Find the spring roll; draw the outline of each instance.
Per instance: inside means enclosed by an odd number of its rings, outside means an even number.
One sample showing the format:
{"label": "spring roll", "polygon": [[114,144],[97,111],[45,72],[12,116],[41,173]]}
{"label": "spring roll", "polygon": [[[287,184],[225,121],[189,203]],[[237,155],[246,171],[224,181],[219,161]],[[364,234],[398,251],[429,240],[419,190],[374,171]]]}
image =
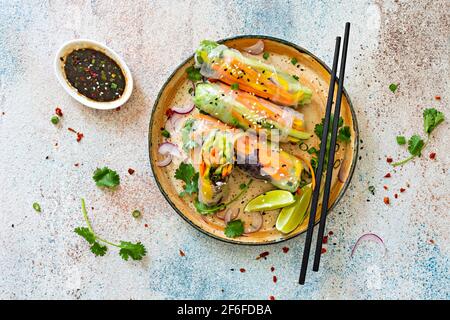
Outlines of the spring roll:
{"label": "spring roll", "polygon": [[290,108],[279,106],[261,98],[240,90],[233,90],[227,85],[220,83],[202,83],[197,85],[194,98],[194,104],[202,111],[220,120],[225,123],[244,130],[253,130],[260,134],[264,134],[270,139],[275,138],[271,136],[276,134],[278,139],[282,142],[296,142],[302,139],[308,139],[311,135],[303,130],[304,124],[304,118],[302,114]]}
{"label": "spring roll", "polygon": [[217,79],[230,85],[238,84],[240,89],[254,94],[260,97],[266,98],[278,104],[295,107],[311,102],[312,91],[308,88],[301,85],[299,81],[290,74],[262,61],[258,60],[257,58],[244,56],[241,52],[231,49],[224,45],[212,41],[204,40],[196,51],[195,58],[195,67],[200,68],[200,72],[205,78]]}

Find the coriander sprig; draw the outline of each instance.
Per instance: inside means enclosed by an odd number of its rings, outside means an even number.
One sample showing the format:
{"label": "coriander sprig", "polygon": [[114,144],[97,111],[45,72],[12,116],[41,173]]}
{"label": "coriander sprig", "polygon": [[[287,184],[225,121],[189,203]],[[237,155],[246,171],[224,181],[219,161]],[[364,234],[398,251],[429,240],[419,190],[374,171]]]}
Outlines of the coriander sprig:
{"label": "coriander sprig", "polygon": [[83,198],[81,199],[82,209],[82,213],[87,226],[88,227],[77,227],[73,231],[82,237],[91,245],[90,248],[91,252],[98,256],[102,256],[106,254],[108,247],[100,243],[104,243],[115,247],[120,248],[119,254],[123,259],[127,261],[131,257],[132,260],[141,260],[146,254],[146,250],[144,246],[141,242],[134,243],[126,241],[122,241],[118,244],[109,241],[99,237],[100,236],[96,235],[92,227],[86,211],[85,202]]}
{"label": "coriander sprig", "polygon": [[[408,141],[408,149],[410,156],[400,161],[391,164],[395,167],[405,164],[416,157],[421,155],[422,151],[426,146],[430,140],[430,136],[432,132],[439,124],[443,122],[445,118],[443,113],[439,111],[434,108],[429,108],[424,110],[423,114],[424,122],[424,130],[427,135],[425,142],[419,135],[413,135]],[[397,142],[404,145],[403,140],[399,142],[399,137],[397,137]]]}

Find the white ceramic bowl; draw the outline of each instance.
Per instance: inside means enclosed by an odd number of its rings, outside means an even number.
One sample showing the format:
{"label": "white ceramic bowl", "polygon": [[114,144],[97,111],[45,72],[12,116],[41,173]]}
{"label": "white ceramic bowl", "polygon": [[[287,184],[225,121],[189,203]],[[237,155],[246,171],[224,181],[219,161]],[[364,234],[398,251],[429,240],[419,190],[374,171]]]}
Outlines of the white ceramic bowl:
{"label": "white ceramic bowl", "polygon": [[[56,76],[59,82],[66,92],[79,102],[84,105],[91,108],[105,110],[114,109],[124,104],[130,98],[133,88],[133,80],[129,69],[121,57],[114,51],[105,45],[95,41],[86,39],[78,39],[69,41],[62,45],[58,51],[55,58],[54,65]],[[78,49],[82,49],[87,48],[96,50],[105,54],[115,61],[121,69],[125,77],[125,88],[123,93],[119,99],[107,102],[99,102],[91,99],[79,93],[68,81],[64,71],[65,57],[73,51]],[[60,57],[64,58],[64,61],[61,61]]]}

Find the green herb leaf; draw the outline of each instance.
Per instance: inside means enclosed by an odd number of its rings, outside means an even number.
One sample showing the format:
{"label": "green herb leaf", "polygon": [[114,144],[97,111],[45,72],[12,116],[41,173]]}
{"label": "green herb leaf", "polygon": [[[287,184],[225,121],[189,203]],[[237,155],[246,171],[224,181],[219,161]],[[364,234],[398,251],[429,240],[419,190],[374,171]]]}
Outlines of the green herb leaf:
{"label": "green herb leaf", "polygon": [[108,167],[101,168],[103,169],[97,168],[94,172],[93,179],[96,183],[97,186],[104,187],[112,188],[115,187],[120,184],[120,178],[116,171],[114,171],[108,168]]}
{"label": "green herb leaf", "polygon": [[118,85],[115,83],[111,83],[110,87],[112,88],[110,89],[117,89]]}
{"label": "green herb leaf", "polygon": [[103,245],[102,245],[98,242],[94,242],[90,248],[91,252],[93,253],[97,256],[103,256],[105,255],[107,251],[107,247]]}
{"label": "green herb leaf", "polygon": [[310,161],[311,165],[315,172],[316,170],[317,172],[318,164],[318,159],[314,157],[312,157]]}
{"label": "green herb leaf", "polygon": [[294,56],[291,60],[291,63],[294,65],[296,65],[298,61]]}
{"label": "green herb leaf", "polygon": [[296,75],[292,75],[293,78],[298,81],[299,79],[300,78]]}
{"label": "green herb leaf", "polygon": [[268,52],[264,52],[263,54],[263,58],[266,60],[269,58],[270,54]]}
{"label": "green herb leaf", "polygon": [[351,139],[351,134],[349,126],[345,126],[341,128],[340,128],[338,133],[337,140],[343,142],[349,142]]}
{"label": "green herb leaf", "polygon": [[314,147],[309,148],[307,151],[309,154],[318,154],[318,150]]}
{"label": "green herb leaf", "polygon": [[132,213],[133,218],[137,219],[141,217],[141,212],[138,210],[134,210]]}
{"label": "green herb leaf", "polygon": [[410,155],[416,156],[420,155],[423,147],[425,143],[419,135],[414,135],[409,139],[408,144],[408,151],[412,154]]}
{"label": "green herb leaf", "polygon": [[244,233],[244,226],[243,222],[239,219],[238,220],[234,220],[229,222],[226,227],[224,231],[224,233],[227,237],[232,238],[234,238],[240,236]]}
{"label": "green herb leaf", "polygon": [[238,90],[239,88],[239,84],[238,83],[234,83],[230,86],[232,90]]}
{"label": "green herb leaf", "polygon": [[165,129],[164,128],[161,132],[161,135],[166,138],[170,138],[171,135],[170,135],[169,131],[168,131]]}
{"label": "green herb leaf", "polygon": [[184,190],[180,195],[182,196],[186,194],[190,195],[194,193],[198,192],[198,180],[199,174],[195,172],[194,168],[191,164],[181,163],[175,173],[175,177],[176,179],[184,181],[185,183],[184,188],[183,186]]}
{"label": "green herb leaf", "polygon": [[194,82],[197,82],[202,80],[202,76],[199,69],[197,69],[193,66],[186,68],[186,72],[188,76],[188,79]]}
{"label": "green herb leaf", "polygon": [[241,190],[245,190],[243,189],[247,188],[247,184],[243,183],[241,183],[239,187],[240,189]]}
{"label": "green herb leaf", "polygon": [[35,211],[40,213],[41,211],[41,207],[39,203],[35,202],[32,206]]}
{"label": "green herb leaf", "polygon": [[398,84],[391,83],[389,86],[389,89],[394,93],[395,93],[398,87]]}
{"label": "green herb leaf", "polygon": [[423,114],[424,120],[424,129],[427,134],[430,134],[439,124],[443,122],[445,118],[443,113],[438,111],[434,108],[429,108],[424,110]]}
{"label": "green herb leaf", "polygon": [[130,256],[132,260],[142,260],[142,259],[146,254],[146,250],[144,246],[141,242],[134,243],[123,241],[121,241],[119,245],[120,249],[119,254],[124,260],[128,261],[128,260]]}
{"label": "green herb leaf", "polygon": [[406,138],[403,136],[398,136],[397,135],[396,140],[399,145],[403,145],[406,144]]}

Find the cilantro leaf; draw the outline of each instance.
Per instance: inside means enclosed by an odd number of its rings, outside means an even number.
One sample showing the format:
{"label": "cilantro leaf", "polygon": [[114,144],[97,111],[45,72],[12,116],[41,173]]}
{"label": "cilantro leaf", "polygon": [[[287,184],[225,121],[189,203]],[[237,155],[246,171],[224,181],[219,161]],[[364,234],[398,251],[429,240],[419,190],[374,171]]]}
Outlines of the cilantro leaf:
{"label": "cilantro leaf", "polygon": [[119,252],[119,254],[124,260],[128,261],[128,260],[130,256],[132,260],[142,260],[143,256],[145,256],[147,252],[145,248],[141,242],[134,243],[123,241],[121,241],[119,247],[121,248]]}
{"label": "cilantro leaf", "polygon": [[238,83],[234,83],[229,87],[233,90],[238,90],[239,88],[239,84]]}
{"label": "cilantro leaf", "polygon": [[437,126],[438,125],[444,121],[444,113],[440,112],[434,108],[429,108],[424,110],[423,114],[424,120],[424,129],[427,134],[430,134]]}
{"label": "cilantro leaf", "polygon": [[294,56],[291,60],[291,63],[294,65],[296,65],[298,61]]}
{"label": "cilantro leaf", "polygon": [[307,152],[312,155],[313,154],[318,154],[318,150],[314,147],[312,147],[308,149]]}
{"label": "cilantro leaf", "polygon": [[239,218],[238,220],[234,220],[229,222],[226,227],[224,231],[224,233],[227,237],[234,238],[240,236],[244,233],[244,227],[243,223]]}
{"label": "cilantro leaf", "polygon": [[425,144],[421,137],[418,135],[414,135],[409,139],[408,144],[408,151],[412,154],[410,155],[416,156],[420,155],[423,148]]}
{"label": "cilantro leaf", "polygon": [[95,254],[97,256],[103,256],[105,255],[107,251],[107,247],[102,245],[98,242],[96,241],[90,248],[91,252]]}
{"label": "cilantro leaf", "polygon": [[266,60],[269,58],[270,54],[268,52],[264,52],[263,54],[263,58]]}
{"label": "cilantro leaf", "polygon": [[399,145],[403,145],[406,144],[406,138],[403,136],[398,136],[397,135],[396,140]]}
{"label": "cilantro leaf", "polygon": [[82,237],[90,244],[94,244],[96,241],[95,235],[86,227],[78,227],[74,229],[75,230],[73,231]]}
{"label": "cilantro leaf", "polygon": [[395,93],[398,87],[398,84],[391,83],[389,86],[390,92],[391,90],[394,94]]}
{"label": "cilantro leaf", "polygon": [[197,69],[193,66],[191,66],[186,69],[186,72],[189,80],[196,82],[200,81],[202,80],[202,76],[199,69]]}
{"label": "cilantro leaf", "polygon": [[104,187],[112,188],[115,187],[120,184],[120,178],[116,171],[112,170],[107,167],[105,167],[101,169],[97,168],[94,172],[93,178],[96,183],[97,186]]}
{"label": "cilantro leaf", "polygon": [[351,134],[349,126],[345,126],[341,128],[340,127],[338,134],[337,139],[342,142],[349,142],[351,139]]}
{"label": "cilantro leaf", "polygon": [[185,184],[183,188],[185,190],[179,195],[183,196],[186,194],[190,195],[194,193],[198,192],[198,182],[199,174],[195,172],[194,168],[191,164],[181,163],[175,173],[175,177],[176,179],[181,180],[185,182]]}
{"label": "cilantro leaf", "polygon": [[170,132],[165,129],[164,129],[161,131],[161,135],[166,138],[170,138],[171,134],[170,136]]}

